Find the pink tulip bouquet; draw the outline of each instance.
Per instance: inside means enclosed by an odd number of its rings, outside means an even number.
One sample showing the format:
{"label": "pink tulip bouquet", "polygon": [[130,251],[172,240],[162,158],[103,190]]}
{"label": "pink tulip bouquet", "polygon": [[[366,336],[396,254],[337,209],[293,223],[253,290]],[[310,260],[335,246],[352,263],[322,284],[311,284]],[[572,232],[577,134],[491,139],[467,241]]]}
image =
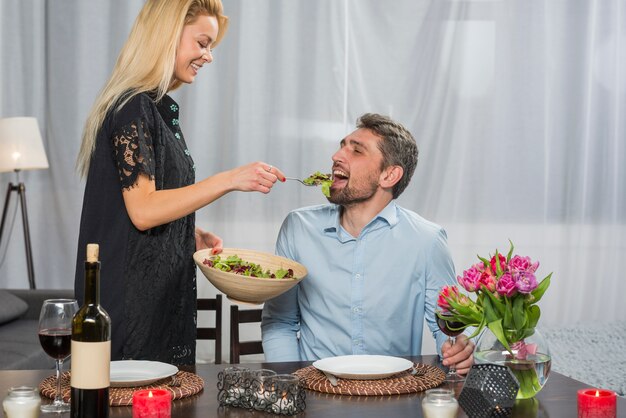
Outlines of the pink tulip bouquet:
{"label": "pink tulip bouquet", "polygon": [[459,285],[470,294],[475,294],[474,301],[467,295],[460,292],[458,286],[444,286],[438,296],[439,317],[447,321],[450,327],[454,322],[463,324],[462,328],[477,327],[471,337],[478,335],[485,327],[489,328],[501,344],[518,359],[525,359],[527,354],[532,354],[533,347],[524,343],[524,339],[532,335],[540,317],[540,308],[536,305],[542,297],[549,286],[552,273],[539,282],[535,274],[539,266],[539,262],[534,262],[527,256],[513,255],[514,247],[512,241],[506,258],[496,250],[495,254],[489,259],[478,256],[480,261],[464,271],[462,276],[457,277]]}

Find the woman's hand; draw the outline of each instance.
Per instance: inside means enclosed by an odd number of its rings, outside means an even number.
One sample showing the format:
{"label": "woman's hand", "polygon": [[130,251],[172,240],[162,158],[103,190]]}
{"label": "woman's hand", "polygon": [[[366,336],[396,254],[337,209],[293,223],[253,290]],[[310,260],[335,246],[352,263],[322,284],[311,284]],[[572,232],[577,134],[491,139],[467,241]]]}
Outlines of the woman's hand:
{"label": "woman's hand", "polygon": [[286,180],[284,175],[281,170],[267,163],[261,162],[256,162],[233,169],[228,172],[233,190],[244,191],[256,191],[267,194],[271,189],[277,180],[284,182]]}
{"label": "woman's hand", "polygon": [[212,248],[211,254],[218,254],[222,252],[223,247],[223,243],[222,239],[218,236],[212,233],[205,231],[200,228],[196,227],[195,229],[195,233],[196,251],[203,249]]}

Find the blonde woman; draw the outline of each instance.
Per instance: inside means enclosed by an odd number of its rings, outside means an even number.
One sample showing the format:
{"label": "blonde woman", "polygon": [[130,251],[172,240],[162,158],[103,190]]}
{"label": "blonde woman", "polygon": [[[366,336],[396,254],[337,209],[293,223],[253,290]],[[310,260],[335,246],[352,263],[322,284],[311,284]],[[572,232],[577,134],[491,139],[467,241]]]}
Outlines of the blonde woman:
{"label": "blonde woman", "polygon": [[80,228],[75,285],[76,297],[82,299],[84,291],[84,263],[86,243],[100,243],[101,275],[101,303],[112,318],[112,360],[129,359],[150,359],[179,365],[195,363],[196,309],[196,271],[192,256],[196,249],[210,247],[221,252],[222,241],[218,236],[195,228],[194,212],[231,191],[253,191],[268,193],[277,180],[285,181],[283,173],[268,163],[256,162],[217,174],[195,183],[194,163],[187,148],[179,122],[179,106],[167,93],[184,84],[191,84],[204,65],[212,62],[211,51],[223,37],[228,23],[220,0],[148,0],[140,12],[109,79],[94,105],[86,123],[77,164],[81,175],[87,177]]}

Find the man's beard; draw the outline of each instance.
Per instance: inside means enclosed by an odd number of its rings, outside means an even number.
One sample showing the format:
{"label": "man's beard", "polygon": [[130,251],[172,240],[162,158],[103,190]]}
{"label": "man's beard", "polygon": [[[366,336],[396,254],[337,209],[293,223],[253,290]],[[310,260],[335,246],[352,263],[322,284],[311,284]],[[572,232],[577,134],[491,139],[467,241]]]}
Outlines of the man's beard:
{"label": "man's beard", "polygon": [[329,202],[343,206],[350,206],[369,200],[374,195],[378,188],[378,174],[376,174],[367,178],[362,182],[366,183],[361,187],[358,186],[354,188],[347,184],[340,190],[334,190],[331,188],[330,193],[330,197],[327,198]]}

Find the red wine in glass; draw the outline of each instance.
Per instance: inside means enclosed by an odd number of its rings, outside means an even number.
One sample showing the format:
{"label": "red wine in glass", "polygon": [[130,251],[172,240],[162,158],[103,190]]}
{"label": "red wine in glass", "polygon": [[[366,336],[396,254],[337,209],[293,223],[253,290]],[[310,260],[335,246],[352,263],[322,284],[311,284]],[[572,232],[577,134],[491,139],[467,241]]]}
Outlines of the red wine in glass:
{"label": "red wine in glass", "polygon": [[[446,317],[445,313],[438,312],[436,315],[438,326],[443,333],[447,335],[451,346],[455,343],[456,336],[462,333],[464,329],[464,325],[462,322],[456,321],[451,317]],[[457,373],[455,364],[450,364],[448,372],[445,381],[451,383],[463,382],[465,378]]]}
{"label": "red wine in glass", "polygon": [[444,319],[438,316],[437,317],[437,323],[441,331],[445,334],[450,337],[455,337],[463,332],[464,326],[463,322],[454,321],[451,319]]}
{"label": "red wine in glass", "polygon": [[45,413],[49,412],[62,413],[70,411],[70,404],[63,401],[61,390],[61,371],[63,361],[68,358],[71,352],[71,341],[72,319],[74,315],[78,310],[78,305],[76,300],[72,299],[49,299],[44,301],[41,310],[39,320],[38,332],[40,343],[46,354],[55,359],[56,367],[56,388],[54,401],[50,404],[41,405],[40,410]]}
{"label": "red wine in glass", "polygon": [[51,357],[57,360],[61,360],[65,359],[70,355],[71,349],[71,330],[61,329],[44,329],[39,331],[39,337],[40,343],[45,352]]}

